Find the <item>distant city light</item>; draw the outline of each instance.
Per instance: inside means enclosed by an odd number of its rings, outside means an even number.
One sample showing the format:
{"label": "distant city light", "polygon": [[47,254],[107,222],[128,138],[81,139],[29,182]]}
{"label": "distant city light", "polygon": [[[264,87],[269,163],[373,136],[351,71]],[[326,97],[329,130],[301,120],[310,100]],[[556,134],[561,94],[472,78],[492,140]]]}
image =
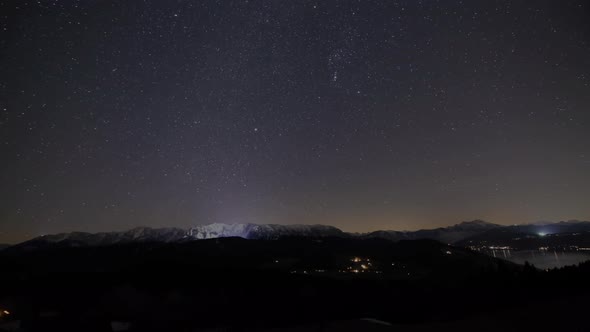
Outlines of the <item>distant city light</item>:
{"label": "distant city light", "polygon": [[539,232],[538,235],[542,237],[548,234],[544,232]]}

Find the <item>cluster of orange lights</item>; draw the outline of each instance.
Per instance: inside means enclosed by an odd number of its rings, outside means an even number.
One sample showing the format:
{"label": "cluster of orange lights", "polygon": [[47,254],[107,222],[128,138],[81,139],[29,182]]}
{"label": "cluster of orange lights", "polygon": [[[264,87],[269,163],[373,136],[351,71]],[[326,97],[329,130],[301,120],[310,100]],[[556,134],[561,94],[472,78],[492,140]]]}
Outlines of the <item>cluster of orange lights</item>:
{"label": "cluster of orange lights", "polygon": [[354,273],[364,272],[364,270],[368,270],[372,268],[372,264],[368,258],[353,257],[352,259],[351,257],[351,262],[356,263],[362,263],[360,264],[356,264],[356,266],[350,266],[346,269]]}
{"label": "cluster of orange lights", "polygon": [[363,258],[358,257],[354,257],[350,260],[353,262],[361,262],[363,261],[370,262],[370,259],[368,258],[363,259]]}

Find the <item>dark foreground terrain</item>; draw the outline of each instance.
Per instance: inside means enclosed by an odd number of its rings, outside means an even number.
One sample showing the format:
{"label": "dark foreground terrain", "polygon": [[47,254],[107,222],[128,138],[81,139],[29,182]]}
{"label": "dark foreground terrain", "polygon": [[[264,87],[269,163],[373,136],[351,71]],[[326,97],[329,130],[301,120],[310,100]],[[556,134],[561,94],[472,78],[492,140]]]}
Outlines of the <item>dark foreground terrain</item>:
{"label": "dark foreground terrain", "polygon": [[43,331],[197,331],[214,330],[367,331],[524,331],[588,331],[585,313],[589,297],[590,263],[556,270],[540,271],[529,265],[521,266],[475,252],[429,240],[391,242],[386,240],[327,238],[322,239],[288,238],[277,240],[245,240],[238,237],[180,243],[137,243],[98,247],[51,246],[30,250],[11,248],[0,251],[0,310],[7,310],[0,318],[0,330]]}

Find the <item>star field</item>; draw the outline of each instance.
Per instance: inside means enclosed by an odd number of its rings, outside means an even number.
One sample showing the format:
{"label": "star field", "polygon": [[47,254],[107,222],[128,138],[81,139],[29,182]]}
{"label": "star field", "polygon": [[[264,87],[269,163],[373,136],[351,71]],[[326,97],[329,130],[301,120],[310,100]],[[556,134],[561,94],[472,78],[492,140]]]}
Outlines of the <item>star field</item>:
{"label": "star field", "polygon": [[42,234],[74,230],[102,231],[126,229],[137,226],[184,226],[214,222],[315,223],[334,225],[348,231],[437,227],[478,218],[504,224],[549,220],[590,219],[590,5],[584,1],[173,1],[131,1],[0,1],[0,242],[13,242]]}

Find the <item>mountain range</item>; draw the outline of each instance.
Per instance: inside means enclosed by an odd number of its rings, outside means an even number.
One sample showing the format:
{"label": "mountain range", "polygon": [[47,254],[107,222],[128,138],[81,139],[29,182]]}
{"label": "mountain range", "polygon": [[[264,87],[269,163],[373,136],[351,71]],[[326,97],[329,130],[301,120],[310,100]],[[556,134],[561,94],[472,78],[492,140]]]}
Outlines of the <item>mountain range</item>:
{"label": "mountain range", "polygon": [[587,252],[590,247],[590,222],[574,221],[569,221],[565,222],[520,225],[514,225],[495,228],[460,240],[453,244],[457,246],[476,248],[497,247],[507,247],[516,250],[536,250],[540,248],[574,251],[582,250]]}
{"label": "mountain range", "polygon": [[452,226],[433,229],[428,229],[413,231],[399,231],[383,230],[366,233],[351,233],[345,232],[333,226],[321,225],[289,225],[267,224],[224,224],[218,223],[195,226],[187,229],[179,228],[158,228],[140,227],[120,232],[105,232],[97,233],[75,232],[41,236],[13,246],[13,248],[32,249],[49,245],[57,245],[73,247],[94,246],[104,246],[127,243],[156,242],[162,243],[183,242],[194,240],[233,237],[239,237],[247,239],[257,239],[272,240],[288,237],[323,238],[334,237],[338,238],[385,239],[392,241],[408,240],[431,239],[447,244],[464,244],[469,243],[471,239],[481,239],[492,240],[497,237],[502,238],[508,238],[524,234],[538,236],[559,233],[590,232],[590,222],[584,221],[566,221],[555,223],[548,223],[504,226],[479,220],[461,222]]}
{"label": "mountain range", "polygon": [[448,244],[452,244],[456,242],[485,232],[494,229],[500,228],[504,226],[479,220],[472,221],[467,221],[452,226],[433,229],[426,229],[414,231],[376,231],[360,235],[361,237],[370,238],[381,238],[394,241],[405,240],[431,239]]}

